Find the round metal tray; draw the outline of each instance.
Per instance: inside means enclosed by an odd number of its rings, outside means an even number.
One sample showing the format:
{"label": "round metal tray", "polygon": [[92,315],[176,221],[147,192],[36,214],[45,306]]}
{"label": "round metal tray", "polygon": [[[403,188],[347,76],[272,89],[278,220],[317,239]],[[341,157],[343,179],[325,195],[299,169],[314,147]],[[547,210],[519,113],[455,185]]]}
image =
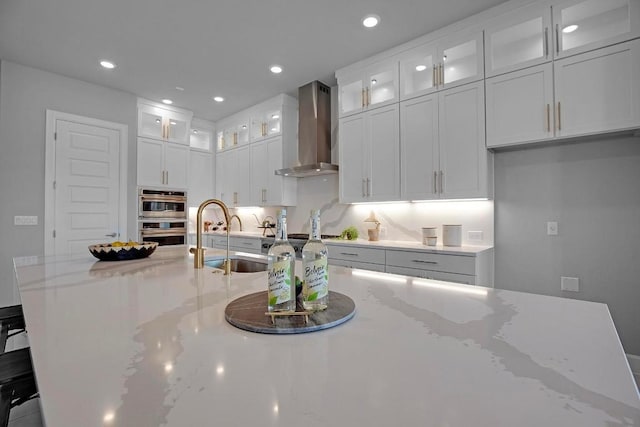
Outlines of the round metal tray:
{"label": "round metal tray", "polygon": [[[291,316],[276,316],[272,321],[272,317],[266,314],[267,310],[267,291],[262,291],[241,297],[228,304],[225,310],[225,319],[232,325],[238,328],[252,332],[270,334],[294,334],[311,332],[331,328],[341,324],[352,318],[355,314],[355,303],[349,296],[329,290],[329,298],[327,310],[313,312],[307,316],[309,321],[305,321],[305,316],[301,315]],[[304,311],[299,300],[297,311]]]}

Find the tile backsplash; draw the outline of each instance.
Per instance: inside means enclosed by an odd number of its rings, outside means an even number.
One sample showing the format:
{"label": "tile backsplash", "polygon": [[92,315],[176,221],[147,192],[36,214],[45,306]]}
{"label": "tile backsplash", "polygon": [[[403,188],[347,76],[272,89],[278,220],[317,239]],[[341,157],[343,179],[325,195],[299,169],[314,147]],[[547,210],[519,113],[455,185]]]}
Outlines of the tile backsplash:
{"label": "tile backsplash", "polygon": [[[321,229],[324,234],[340,234],[346,227],[354,226],[358,229],[360,237],[366,239],[368,225],[363,221],[373,211],[381,225],[380,240],[422,241],[422,227],[438,227],[438,244],[442,243],[442,224],[462,224],[462,245],[493,245],[493,218],[494,212],[493,201],[438,201],[419,203],[387,203],[347,205],[338,203],[338,175],[325,175],[321,176],[298,179],[298,204],[294,207],[288,207],[288,231],[308,233],[309,229],[309,215],[311,209],[321,209]],[[237,208],[232,211],[241,217],[244,231],[262,231],[257,228],[258,223],[254,215],[261,220],[268,215],[275,217],[277,208]],[[214,222],[223,217],[221,211],[214,207],[207,210],[204,217]],[[195,208],[190,208],[190,231],[195,230]],[[234,221],[232,230],[237,230],[237,225]]]}

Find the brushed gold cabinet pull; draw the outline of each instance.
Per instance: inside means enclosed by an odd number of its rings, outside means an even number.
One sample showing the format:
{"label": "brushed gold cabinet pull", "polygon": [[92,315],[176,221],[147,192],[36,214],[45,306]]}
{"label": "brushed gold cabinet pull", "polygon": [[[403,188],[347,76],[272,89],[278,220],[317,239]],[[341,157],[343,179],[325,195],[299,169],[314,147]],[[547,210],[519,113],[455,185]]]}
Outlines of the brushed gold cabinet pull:
{"label": "brushed gold cabinet pull", "polygon": [[369,106],[371,102],[370,101],[370,91],[368,86],[366,89],[366,105]]}
{"label": "brushed gold cabinet pull", "polygon": [[443,190],[444,184],[443,186],[444,175],[443,171],[440,171],[440,193],[441,193],[445,192]]}
{"label": "brushed gold cabinet pull", "polygon": [[440,64],[440,85],[443,86],[445,85],[445,77],[444,64]]}
{"label": "brushed gold cabinet pull", "polygon": [[556,24],[555,30],[556,42],[556,51],[559,55],[560,51],[560,39],[559,28],[559,24]]}
{"label": "brushed gold cabinet pull", "polygon": [[436,65],[434,64],[432,68],[432,87],[437,87],[436,70]]}
{"label": "brushed gold cabinet pull", "polygon": [[561,128],[561,104],[559,101],[557,106],[558,120],[558,129],[560,132]]}
{"label": "brushed gold cabinet pull", "polygon": [[545,27],[544,34],[544,52],[545,58],[548,58],[549,53],[548,44],[548,27]]}
{"label": "brushed gold cabinet pull", "polygon": [[551,132],[550,125],[550,104],[546,104],[546,126],[547,132]]}
{"label": "brushed gold cabinet pull", "polygon": [[363,177],[362,182],[362,197],[365,197],[366,193],[365,192],[365,180]]}
{"label": "brushed gold cabinet pull", "polygon": [[169,182],[169,177],[168,173],[170,172],[166,171],[166,183],[168,186]]}
{"label": "brushed gold cabinet pull", "polygon": [[437,188],[437,184],[438,178],[437,173],[438,172],[434,171],[434,180],[433,182],[434,192],[436,195],[438,191]]}
{"label": "brushed gold cabinet pull", "polygon": [[363,109],[365,106],[365,90],[363,87],[361,95],[361,103]]}
{"label": "brushed gold cabinet pull", "polygon": [[370,180],[368,177],[366,180],[367,197],[371,196],[370,195]]}

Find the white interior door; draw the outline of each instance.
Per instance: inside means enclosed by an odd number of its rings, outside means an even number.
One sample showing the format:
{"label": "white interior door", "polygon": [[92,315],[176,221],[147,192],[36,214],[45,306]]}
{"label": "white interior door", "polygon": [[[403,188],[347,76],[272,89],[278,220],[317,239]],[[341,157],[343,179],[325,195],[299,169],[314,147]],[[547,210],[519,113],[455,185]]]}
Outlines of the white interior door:
{"label": "white interior door", "polygon": [[59,119],[55,121],[55,173],[53,222],[54,226],[53,238],[55,254],[79,253],[87,252],[87,245],[115,241],[120,235],[121,226],[119,222],[120,204],[120,140],[121,134],[119,130],[68,121]]}

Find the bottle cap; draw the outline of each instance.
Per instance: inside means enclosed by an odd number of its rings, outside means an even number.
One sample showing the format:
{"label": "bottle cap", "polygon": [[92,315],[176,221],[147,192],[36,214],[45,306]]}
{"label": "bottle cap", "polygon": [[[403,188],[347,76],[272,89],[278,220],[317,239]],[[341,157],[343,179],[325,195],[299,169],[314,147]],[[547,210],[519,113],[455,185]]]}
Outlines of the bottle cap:
{"label": "bottle cap", "polygon": [[286,218],[287,214],[286,216],[286,209],[283,208],[283,209],[278,210],[278,211],[277,215]]}
{"label": "bottle cap", "polygon": [[311,217],[317,217],[315,216],[319,217],[320,215],[320,210],[316,209],[312,209],[310,212]]}

